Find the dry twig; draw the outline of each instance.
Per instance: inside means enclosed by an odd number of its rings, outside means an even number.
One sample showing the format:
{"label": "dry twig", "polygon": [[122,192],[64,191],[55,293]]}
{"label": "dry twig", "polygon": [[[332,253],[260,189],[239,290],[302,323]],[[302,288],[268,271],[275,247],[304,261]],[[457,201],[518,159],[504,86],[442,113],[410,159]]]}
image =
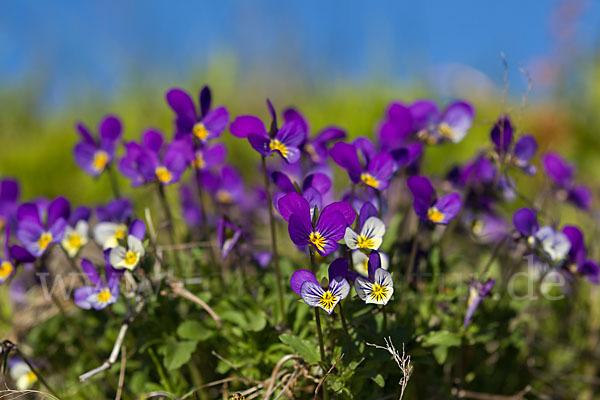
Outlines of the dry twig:
{"label": "dry twig", "polygon": [[365,343],[368,345],[376,348],[385,350],[389,352],[399,368],[403,374],[402,378],[400,379],[399,383],[401,387],[401,393],[399,399],[400,400],[403,398],[408,382],[411,376],[413,371],[413,367],[411,363],[411,357],[405,353],[404,342],[402,346],[403,350],[401,356],[397,351],[392,342],[391,337],[385,338],[384,339],[386,345],[385,347],[369,343]]}

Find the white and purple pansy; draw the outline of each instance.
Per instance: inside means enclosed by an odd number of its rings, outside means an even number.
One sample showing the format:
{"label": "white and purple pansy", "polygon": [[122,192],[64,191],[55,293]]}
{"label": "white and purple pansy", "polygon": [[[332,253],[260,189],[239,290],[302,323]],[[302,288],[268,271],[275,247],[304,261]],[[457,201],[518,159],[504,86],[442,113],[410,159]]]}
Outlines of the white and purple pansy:
{"label": "white and purple pansy", "polygon": [[89,286],[80,287],[74,291],[74,300],[76,305],[83,309],[91,309],[100,310],[117,301],[119,294],[119,281],[123,273],[122,271],[118,271],[109,264],[106,265],[104,279],[98,274],[95,266],[89,260],[84,258],[81,262],[81,266],[90,284]]}
{"label": "white and purple pansy", "polygon": [[450,193],[438,199],[434,189],[429,179],[423,176],[412,176],[407,181],[407,185],[413,196],[415,213],[419,216],[421,220],[433,222],[435,224],[446,224],[456,216],[460,210],[462,205],[462,201],[458,193]]}
{"label": "white and purple pansy", "polygon": [[381,259],[378,251],[372,251],[369,257],[368,266],[368,278],[361,275],[356,277],[354,281],[355,285],[355,289],[359,297],[367,304],[375,304],[384,306],[388,303],[392,296],[394,291],[392,278],[390,273],[381,267]]}
{"label": "white and purple pansy", "polygon": [[377,217],[377,209],[369,202],[365,202],[359,213],[358,222],[358,233],[350,227],[347,227],[345,232],[344,239],[347,247],[352,250],[358,249],[367,251],[374,250],[378,250],[381,245],[382,244],[386,229],[383,221]]}
{"label": "white and purple pansy", "polygon": [[88,222],[92,211],[87,207],[81,206],[75,209],[69,216],[61,244],[62,247],[69,257],[75,257],[81,248],[89,242],[89,226]]}
{"label": "white and purple pansy", "polygon": [[95,177],[100,175],[110,164],[114,159],[116,143],[121,139],[122,127],[120,120],[114,116],[107,116],[101,121],[98,129],[99,133],[99,138],[94,137],[87,127],[81,123],[77,124],[77,130],[81,139],[75,146],[73,150],[75,162],[88,174]]}
{"label": "white and purple pansy", "polygon": [[39,203],[27,203],[21,204],[17,210],[18,225],[16,233],[17,238],[24,246],[28,252],[37,257],[41,256],[52,244],[60,243],[62,240],[70,211],[70,206],[68,201],[63,197],[58,197],[49,203],[46,209]]}
{"label": "white and purple pansy", "polygon": [[461,141],[466,135],[471,127],[474,117],[475,112],[470,103],[463,101],[457,101],[453,102],[446,107],[442,113],[434,102],[427,100],[419,100],[408,107],[411,115],[414,129],[418,138],[429,144],[436,144],[446,141],[457,143]]}
{"label": "white and purple pansy", "polygon": [[116,269],[124,269],[133,270],[139,263],[145,254],[145,250],[142,243],[146,230],[145,224],[140,219],[136,219],[130,224],[125,244],[122,239],[117,246],[112,248],[109,253],[109,260],[111,265]]}
{"label": "white and purple pansy", "polygon": [[536,153],[538,147],[537,142],[533,136],[528,134],[522,136],[515,142],[513,142],[513,126],[510,118],[506,115],[501,115],[492,128],[490,134],[491,139],[495,147],[495,151],[496,155],[507,162],[516,166],[526,173],[532,175],[536,173],[536,167],[530,161]]}

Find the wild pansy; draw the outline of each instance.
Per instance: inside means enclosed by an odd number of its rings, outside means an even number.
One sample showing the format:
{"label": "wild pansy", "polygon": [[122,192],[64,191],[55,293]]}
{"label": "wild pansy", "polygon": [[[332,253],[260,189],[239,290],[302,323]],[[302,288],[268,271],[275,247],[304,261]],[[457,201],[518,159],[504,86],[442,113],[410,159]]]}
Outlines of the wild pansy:
{"label": "wild pansy", "polygon": [[241,175],[235,167],[231,165],[224,165],[219,171],[211,172],[203,172],[201,176],[202,185],[207,188],[217,203],[221,205],[231,205],[238,204],[244,197],[244,190],[245,192],[244,182]]}
{"label": "wild pansy", "polygon": [[293,108],[289,108],[284,111],[283,116],[286,121],[293,120],[299,121],[304,125],[306,133],[306,139],[302,147],[302,151],[306,153],[310,161],[315,164],[322,164],[327,161],[329,153],[329,145],[335,142],[346,138],[346,132],[341,128],[334,126],[329,126],[324,128],[312,138],[310,135],[310,128],[308,123],[305,118],[300,112]]}
{"label": "wild pansy", "polygon": [[230,132],[235,136],[239,138],[247,138],[252,147],[260,154],[264,157],[269,157],[275,152],[279,153],[284,160],[289,163],[296,163],[301,157],[300,147],[306,138],[306,126],[301,122],[295,119],[288,120],[279,129],[277,123],[277,118],[271,102],[267,99],[267,103],[272,119],[270,131],[268,132],[263,122],[258,118],[250,115],[238,116],[230,126]]}
{"label": "wild pansy", "polygon": [[297,193],[293,192],[286,195],[279,200],[279,211],[282,216],[288,223],[288,230],[291,240],[298,246],[312,245],[322,257],[330,254],[338,248],[337,242],[343,238],[346,227],[352,224],[357,215],[354,210],[347,202],[337,202],[329,204],[321,210],[317,210],[311,217],[311,210],[308,201]]}
{"label": "wild pansy", "polygon": [[470,228],[470,231],[477,240],[482,243],[490,243],[497,242],[505,238],[509,231],[510,227],[504,218],[491,211],[484,211],[476,213],[470,212],[465,214],[463,220],[466,226]]}
{"label": "wild pansy", "polygon": [[99,221],[94,228],[94,239],[103,250],[109,249],[117,246],[119,241],[126,238],[128,230],[127,224],[132,216],[132,207],[129,199],[117,199],[110,202],[105,206],[97,207],[96,214]]}
{"label": "wild pansy", "polygon": [[[351,144],[343,142],[336,143],[331,149],[330,154],[333,160],[342,168],[346,170],[351,180],[355,184],[362,183],[368,187],[377,190],[385,190],[389,185],[389,181],[395,170],[395,161],[389,153],[385,152],[376,152],[374,145],[367,138],[358,138]],[[362,164],[359,159],[358,152],[360,151],[363,159]]]}
{"label": "wild pansy", "polygon": [[179,139],[192,134],[194,138],[202,143],[219,137],[226,127],[229,121],[229,114],[226,108],[221,106],[211,110],[211,93],[209,88],[206,86],[201,89],[199,96],[199,109],[197,109],[191,96],[186,92],[181,89],[175,88],[168,91],[166,95],[167,102],[177,116],[175,121],[176,129],[175,139]]}
{"label": "wild pansy", "polygon": [[191,161],[192,166],[196,169],[201,170],[209,170],[215,167],[222,165],[226,158],[227,153],[227,149],[225,145],[221,143],[217,143],[213,145],[207,145],[199,148],[195,150],[193,158]]}
{"label": "wild pansy", "polygon": [[579,208],[586,210],[590,208],[593,196],[589,188],[583,185],[577,185],[574,181],[574,174],[575,170],[574,166],[568,163],[557,153],[549,152],[542,157],[542,164],[547,175],[553,182],[556,189],[556,195],[559,200],[563,201],[567,200]]}
{"label": "wild pansy", "polygon": [[155,130],[151,129],[142,134],[142,145],[132,142],[128,143],[126,147],[126,155],[119,161],[119,168],[122,174],[131,180],[132,186],[139,186],[140,184],[158,181],[161,185],[166,185],[178,182],[180,178],[193,158],[192,147],[190,141],[185,139],[175,140],[170,143],[166,144],[161,133]]}
{"label": "wild pansy", "polygon": [[297,183],[292,181],[288,175],[282,172],[276,171],[271,173],[271,179],[281,191],[273,195],[274,205],[277,210],[278,208],[278,202],[285,194],[293,192],[301,193],[303,197],[307,200],[312,211],[316,205],[318,210],[322,208],[323,196],[329,192],[332,184],[331,180],[327,175],[320,173],[314,173],[306,176],[302,182],[301,186]]}
{"label": "wild pansy", "polygon": [[378,218],[377,209],[370,203],[366,201],[360,210],[358,218],[358,233],[354,231],[351,227],[347,227],[345,232],[344,239],[347,247],[352,250],[360,249],[365,251],[378,250],[382,243],[386,228],[382,220]]}
{"label": "wild pansy", "polygon": [[459,193],[450,193],[438,199],[429,179],[423,176],[413,176],[407,179],[407,185],[413,196],[414,200],[414,209],[416,214],[424,221],[429,221],[435,224],[446,224],[457,215],[461,208],[462,202]]}
{"label": "wild pansy", "polygon": [[0,284],[5,283],[13,273],[17,265],[21,263],[30,263],[35,261],[35,257],[29,253],[26,249],[18,245],[14,245],[9,248],[10,236],[11,231],[10,227],[6,227],[3,248],[3,253],[0,254]]}
{"label": "wild pansy", "polygon": [[483,300],[490,292],[492,288],[495,283],[495,279],[489,279],[484,282],[476,280],[472,280],[469,284],[469,293],[467,301],[467,311],[463,322],[463,326],[467,327],[470,323],[472,317],[475,311]]}
{"label": "wild pansy", "polygon": [[354,282],[356,291],[359,297],[367,304],[375,304],[384,306],[388,303],[392,296],[394,291],[392,278],[390,273],[381,267],[381,259],[377,250],[370,253],[368,264],[368,278],[361,275],[356,277]]}
{"label": "wild pansy", "polygon": [[347,260],[339,258],[330,264],[328,271],[328,286],[326,290],[322,288],[318,281],[313,273],[307,270],[299,270],[294,273],[290,280],[290,284],[294,292],[299,295],[306,304],[312,307],[320,307],[330,315],[339,301],[347,297],[350,291],[350,286],[344,275],[344,263],[347,272]]}
{"label": "wild pansy", "polygon": [[[369,255],[360,250],[353,250],[352,253],[352,262],[354,270],[358,273],[364,275],[368,275],[369,269]],[[387,254],[381,251],[378,251],[380,258],[380,267],[384,269],[384,270],[388,270],[389,264],[389,258]]]}
{"label": "wild pansy", "polygon": [[104,279],[101,278],[95,266],[89,260],[85,258],[81,260],[81,266],[88,279],[92,286],[86,286],[76,289],[74,293],[74,300],[76,305],[83,309],[91,309],[100,310],[117,301],[119,294],[119,281],[122,275],[122,271],[120,272],[114,269],[110,264],[106,264]]}
{"label": "wild pansy", "polygon": [[235,225],[227,219],[222,217],[218,220],[217,225],[217,235],[222,259],[226,259],[226,258],[241,237],[242,231],[239,227]]}
{"label": "wild pansy", "polygon": [[472,124],[475,112],[470,103],[463,101],[457,101],[453,102],[446,107],[442,113],[434,102],[427,100],[420,100],[410,105],[409,109],[413,120],[413,129],[415,129],[417,138],[429,144],[437,144],[446,141],[457,143],[461,141],[466,135]]}
{"label": "wild pansy", "polygon": [[587,258],[587,252],[583,233],[577,226],[571,225],[567,225],[563,227],[562,231],[566,236],[571,244],[568,257],[567,269],[572,273],[582,275],[591,282],[595,284],[599,284],[599,268],[597,263],[593,260]]}
{"label": "wild pansy", "polygon": [[551,263],[555,265],[564,261],[569,253],[571,244],[567,236],[562,232],[557,231],[550,226],[544,226],[540,227],[537,220],[537,213],[533,210],[529,208],[521,208],[514,213],[513,218],[513,223],[518,232],[525,238],[528,244],[532,249],[537,250]]}
{"label": "wild pansy", "polygon": [[19,184],[17,180],[13,179],[2,179],[0,182],[0,230],[8,226],[16,227],[16,214],[20,192]]}
{"label": "wild pansy", "polygon": [[98,129],[99,133],[99,137],[94,137],[87,127],[81,123],[77,123],[77,129],[81,139],[75,146],[73,150],[75,162],[88,174],[95,177],[100,175],[113,160],[115,155],[115,149],[117,141],[121,138],[122,128],[120,120],[114,116],[106,116],[100,123]]}
{"label": "wild pansy", "polygon": [[20,358],[13,357],[9,359],[9,365],[10,375],[12,379],[15,383],[16,388],[21,391],[25,391],[31,389],[38,379],[37,376],[25,362]]}
{"label": "wild pansy", "polygon": [[491,139],[495,147],[493,158],[499,158],[505,165],[514,165],[526,173],[532,175],[536,173],[536,167],[530,162],[537,151],[538,146],[537,142],[533,136],[529,134],[521,136],[516,142],[513,142],[513,126],[510,118],[506,115],[501,115],[492,128],[490,134]]}
{"label": "wild pansy", "polygon": [[37,257],[41,256],[52,244],[60,243],[63,237],[70,208],[69,202],[63,197],[56,197],[47,207],[45,211],[40,204],[32,203],[24,203],[19,206],[17,210],[18,225],[16,233],[17,238],[24,246],[28,252]]}
{"label": "wild pansy", "polygon": [[142,241],[144,238],[146,231],[145,223],[139,219],[134,219],[129,227],[127,238],[120,240],[118,245],[110,250],[108,259],[109,259],[111,265],[116,269],[124,269],[133,270],[139,263],[145,254],[145,250]]}
{"label": "wild pansy", "polygon": [[64,249],[68,256],[72,258],[76,256],[79,251],[89,240],[89,226],[88,222],[92,211],[87,207],[81,206],[75,209],[69,216],[61,244],[62,248]]}

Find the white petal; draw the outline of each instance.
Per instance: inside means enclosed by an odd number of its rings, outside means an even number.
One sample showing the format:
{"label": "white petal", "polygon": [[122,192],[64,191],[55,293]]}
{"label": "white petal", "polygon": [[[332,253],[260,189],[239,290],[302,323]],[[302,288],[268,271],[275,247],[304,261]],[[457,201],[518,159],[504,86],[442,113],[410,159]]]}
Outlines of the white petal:
{"label": "white petal", "polygon": [[344,238],[344,242],[345,242],[347,247],[353,250],[358,248],[357,247],[358,237],[357,233],[353,231],[350,227],[347,227],[345,233]]}
{"label": "white petal", "polygon": [[75,227],[75,231],[79,234],[82,239],[82,243],[83,245],[85,239],[85,243],[87,243],[89,235],[89,225],[86,221],[82,220],[81,220],[79,221],[78,221]]}
{"label": "white petal", "polygon": [[[368,263],[369,257],[361,251],[360,250],[356,250],[352,252],[352,259],[353,265],[355,270],[360,273],[366,275],[368,274]],[[382,254],[381,252],[380,255]]]}
{"label": "white petal", "polygon": [[363,301],[367,301],[371,293],[373,284],[369,281],[366,279],[362,277],[358,277],[355,281],[355,289],[358,295]]}
{"label": "white petal", "polygon": [[340,300],[346,298],[348,295],[350,290],[350,286],[347,280],[340,277],[336,277],[340,279],[335,279],[329,283],[329,289],[334,296]]}
{"label": "white petal", "polygon": [[312,282],[308,282],[308,281],[302,284],[301,291],[301,296],[305,303],[313,307],[317,307],[322,296],[325,292],[320,286]]}
{"label": "white petal", "polygon": [[99,222],[94,228],[94,239],[104,250],[115,247],[118,245],[115,234],[120,225],[115,223],[109,222]]}
{"label": "white petal", "polygon": [[128,249],[132,251],[137,254],[140,258],[144,256],[145,252],[145,250],[141,241],[136,237],[132,235],[129,235],[127,240],[128,244]]}
{"label": "white petal", "polygon": [[371,239],[382,238],[385,234],[386,229],[384,224],[382,220],[378,218],[373,216],[368,218],[365,222],[361,230],[360,235]]}
{"label": "white petal", "polygon": [[126,268],[125,259],[127,251],[124,247],[120,246],[118,246],[111,249],[109,257],[109,260],[112,266],[116,269],[121,269]]}

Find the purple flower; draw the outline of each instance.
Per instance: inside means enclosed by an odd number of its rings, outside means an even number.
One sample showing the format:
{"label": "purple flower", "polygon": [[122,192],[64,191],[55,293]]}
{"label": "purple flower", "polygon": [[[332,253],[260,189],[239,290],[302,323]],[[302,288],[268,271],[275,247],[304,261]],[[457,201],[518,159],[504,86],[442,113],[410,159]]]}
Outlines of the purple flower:
{"label": "purple flower", "polygon": [[535,138],[531,135],[524,135],[513,144],[513,126],[511,121],[507,115],[502,115],[496,122],[492,128],[490,133],[491,139],[495,147],[496,155],[504,160],[508,163],[518,167],[528,174],[532,175],[536,173],[536,167],[529,162],[537,151],[538,146]]}
{"label": "purple flower", "polygon": [[207,188],[217,203],[224,205],[232,205],[237,204],[243,200],[244,196],[244,182],[240,174],[234,166],[226,165],[218,172],[213,173],[209,172],[204,172],[201,177],[202,185]]}
{"label": "purple flower", "polygon": [[[389,153],[385,152],[375,153],[375,149],[371,142],[366,139],[358,139],[352,144],[341,142],[336,143],[332,148],[330,152],[332,158],[340,167],[346,170],[351,180],[354,184],[361,183],[371,188],[378,190],[385,190],[389,185],[389,181],[395,170],[395,161]],[[358,150],[362,154],[364,162],[361,164],[358,155]]]}
{"label": "purple flower", "polygon": [[115,269],[124,269],[133,270],[139,263],[145,254],[145,250],[142,243],[146,232],[146,228],[144,222],[139,219],[134,219],[129,227],[127,238],[119,240],[116,246],[111,248],[108,254],[110,263]]}
{"label": "purple flower", "polygon": [[521,208],[514,213],[513,218],[513,223],[515,227],[527,241],[530,247],[535,250],[539,250],[546,259],[555,265],[565,260],[571,248],[571,244],[568,238],[563,232],[559,232],[549,226],[545,226],[539,227],[537,220],[537,214],[534,210],[527,208]]}
{"label": "purple flower", "polygon": [[226,108],[221,106],[211,111],[211,91],[206,85],[200,92],[199,97],[199,110],[197,110],[191,97],[188,93],[180,89],[176,88],[169,90],[166,95],[166,99],[169,105],[176,115],[176,132],[175,139],[181,139],[191,134],[202,143],[219,137],[226,127],[229,121],[229,114]]}
{"label": "purple flower", "polygon": [[252,147],[264,157],[269,157],[275,152],[279,153],[284,160],[289,163],[296,163],[301,157],[300,147],[304,142],[306,138],[306,125],[296,119],[291,119],[287,121],[279,128],[277,126],[277,119],[271,102],[267,101],[272,118],[271,133],[267,131],[264,124],[259,118],[248,115],[237,117],[231,125],[230,130],[233,135],[240,138],[247,138]]}
{"label": "purple flower", "polygon": [[564,160],[558,153],[549,152],[544,155],[542,161],[544,169],[549,178],[553,181],[558,190],[557,195],[559,199],[569,201],[576,206],[585,210],[589,210],[593,197],[589,188],[583,185],[576,185],[574,182],[574,174],[575,168]]}
{"label": "purple flower", "polygon": [[114,116],[107,116],[101,121],[98,129],[99,133],[99,138],[93,136],[86,126],[81,123],[77,123],[77,129],[81,139],[75,146],[73,150],[75,161],[79,167],[92,176],[99,176],[114,159],[116,142],[121,138],[122,128],[120,120]]}
{"label": "purple flower", "polygon": [[221,258],[225,259],[236,244],[241,236],[242,232],[240,228],[229,221],[225,218],[220,218],[217,223],[217,234],[219,242],[221,253]]}
{"label": "purple flower", "polygon": [[286,195],[278,201],[280,214],[288,223],[288,230],[291,240],[298,246],[312,245],[320,255],[325,256],[335,251],[338,247],[337,242],[343,238],[346,227],[352,224],[356,216],[354,209],[347,202],[336,202],[330,204],[311,218],[311,211],[310,206],[307,200],[299,194],[293,192]]}
{"label": "purple flower", "polygon": [[8,226],[15,227],[17,223],[16,214],[20,192],[19,184],[17,180],[13,179],[4,179],[0,181],[0,230]]}
{"label": "purple flower", "polygon": [[350,291],[350,285],[343,275],[338,274],[339,269],[338,265],[346,263],[346,271],[347,269],[347,260],[339,258],[332,263],[329,268],[329,285],[327,290],[323,289],[312,272],[305,270],[295,271],[290,280],[291,287],[296,294],[300,295],[304,302],[311,307],[320,307],[330,315],[339,301],[347,297]]}
{"label": "purple flower", "polygon": [[211,146],[209,145],[202,147],[198,148],[195,152],[192,161],[192,166],[199,170],[209,170],[222,164],[223,164],[227,154],[227,149],[225,145],[221,143],[218,143]]}
{"label": "purple flower", "polygon": [[570,272],[581,274],[591,282],[595,284],[599,284],[599,270],[596,262],[587,258],[587,251],[585,245],[584,236],[581,230],[577,226],[571,225],[564,226],[562,231],[566,236],[571,244],[568,256],[568,268]]}
{"label": "purple flower", "polygon": [[293,192],[301,192],[302,196],[307,200],[310,206],[312,211],[316,205],[318,209],[322,208],[323,196],[329,192],[332,184],[331,179],[326,175],[322,173],[314,173],[307,176],[304,179],[301,186],[297,183],[292,181],[288,175],[282,172],[276,171],[271,173],[272,181],[282,190],[274,195],[273,196],[273,200],[275,207],[278,211],[278,202],[285,194]]}
{"label": "purple flower", "polygon": [[83,309],[91,309],[100,310],[117,301],[119,294],[119,283],[122,273],[116,270],[109,264],[106,265],[104,279],[101,278],[92,262],[85,258],[81,260],[81,266],[92,286],[86,286],[76,289],[74,293],[74,300],[76,305]]}
{"label": "purple flower", "polygon": [[89,240],[89,226],[88,222],[92,211],[87,207],[81,206],[75,209],[69,216],[61,244],[62,247],[68,255],[71,258],[75,257],[79,251]]}
{"label": "purple flower", "polygon": [[472,215],[466,217],[467,222],[470,226],[473,234],[481,243],[490,243],[497,242],[505,238],[509,230],[509,225],[505,220],[505,219],[491,212],[485,212],[474,216]]}
{"label": "purple flower", "polygon": [[413,128],[414,123],[410,108],[398,102],[391,102],[387,109],[385,119],[379,124],[378,131],[378,137],[379,143],[382,149],[390,152],[405,145],[414,131]]}
{"label": "purple flower", "polygon": [[394,292],[393,281],[390,273],[381,267],[381,257],[377,251],[371,251],[368,263],[368,278],[360,275],[355,278],[355,289],[359,297],[367,304],[375,304],[385,306],[391,298]]}
{"label": "purple flower", "polygon": [[467,312],[464,319],[463,326],[467,327],[470,323],[470,321],[475,311],[484,298],[488,295],[492,288],[495,283],[495,279],[489,279],[484,282],[473,280],[469,285],[469,294],[467,302]]}
{"label": "purple flower", "polygon": [[439,199],[437,199],[434,188],[426,177],[420,176],[414,176],[407,179],[407,184],[414,198],[414,209],[416,214],[424,221],[430,221],[436,224],[446,224],[457,215],[461,208],[462,202],[458,193],[451,193]]}
{"label": "purple flower", "polygon": [[24,246],[28,252],[37,257],[41,256],[49,246],[56,243],[60,243],[63,237],[70,208],[69,202],[63,197],[58,197],[49,204],[45,213],[40,205],[33,203],[25,203],[20,205],[17,210],[18,225],[16,235],[18,239]]}
{"label": "purple flower", "polygon": [[472,106],[468,103],[464,101],[456,101],[448,105],[445,110],[441,113],[433,102],[426,100],[422,100],[414,103],[410,106],[410,110],[413,121],[413,129],[416,129],[418,138],[430,144],[436,144],[447,140],[456,143],[460,142],[466,135],[472,124],[475,112]]}
{"label": "purple flower", "polygon": [[382,220],[377,217],[377,210],[370,202],[365,202],[360,211],[358,219],[358,229],[359,233],[355,232],[351,227],[347,227],[345,232],[344,239],[347,247],[352,250],[360,249],[363,250],[378,250],[382,243],[386,228]]}
{"label": "purple flower", "polygon": [[126,147],[126,155],[119,161],[119,168],[123,174],[131,180],[132,186],[139,186],[140,184],[157,181],[164,185],[171,184],[179,181],[181,176],[193,158],[192,147],[190,140],[185,139],[175,140],[169,144],[165,144],[162,134],[155,130],[147,130],[142,137],[142,145],[128,143]]}

